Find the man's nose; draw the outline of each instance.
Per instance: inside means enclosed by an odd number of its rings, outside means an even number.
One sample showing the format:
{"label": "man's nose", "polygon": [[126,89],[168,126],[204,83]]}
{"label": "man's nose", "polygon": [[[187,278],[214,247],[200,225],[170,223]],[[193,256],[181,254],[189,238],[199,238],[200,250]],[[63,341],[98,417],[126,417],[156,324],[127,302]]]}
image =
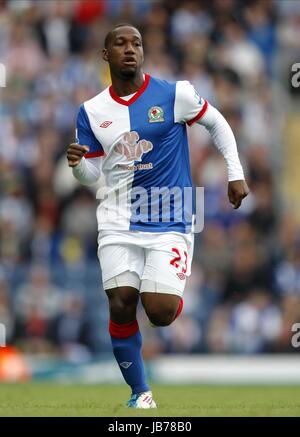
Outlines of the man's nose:
{"label": "man's nose", "polygon": [[125,53],[135,53],[134,47],[131,43],[127,43],[125,47]]}

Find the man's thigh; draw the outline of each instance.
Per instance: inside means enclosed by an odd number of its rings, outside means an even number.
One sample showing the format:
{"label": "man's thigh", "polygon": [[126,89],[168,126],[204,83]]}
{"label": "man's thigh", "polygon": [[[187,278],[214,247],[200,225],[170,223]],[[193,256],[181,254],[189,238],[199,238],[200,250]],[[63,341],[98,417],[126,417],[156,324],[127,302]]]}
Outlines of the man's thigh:
{"label": "man's thigh", "polygon": [[141,279],[141,292],[153,292],[175,294],[182,297],[186,281],[186,277],[190,275],[193,252],[193,244],[187,244],[184,238],[176,237],[167,234],[163,244],[161,244],[156,248],[146,249],[145,252],[146,257],[145,261],[145,265]]}
{"label": "man's thigh", "polygon": [[[110,244],[98,248],[98,253],[102,274],[102,281],[105,283],[113,278],[125,273],[126,272],[132,273],[136,278],[140,279],[144,268],[144,250],[140,247],[134,245],[124,244]],[[127,286],[132,284],[123,284]]]}

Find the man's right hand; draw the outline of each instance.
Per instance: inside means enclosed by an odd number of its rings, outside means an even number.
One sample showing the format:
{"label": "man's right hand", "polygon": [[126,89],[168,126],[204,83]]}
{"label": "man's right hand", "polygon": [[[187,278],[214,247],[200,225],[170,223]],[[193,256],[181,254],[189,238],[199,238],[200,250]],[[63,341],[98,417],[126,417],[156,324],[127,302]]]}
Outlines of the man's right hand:
{"label": "man's right hand", "polygon": [[89,151],[89,147],[87,146],[82,146],[76,143],[71,143],[73,144],[70,144],[67,150],[67,155],[68,163],[69,167],[73,167],[77,166],[80,162],[83,156]]}

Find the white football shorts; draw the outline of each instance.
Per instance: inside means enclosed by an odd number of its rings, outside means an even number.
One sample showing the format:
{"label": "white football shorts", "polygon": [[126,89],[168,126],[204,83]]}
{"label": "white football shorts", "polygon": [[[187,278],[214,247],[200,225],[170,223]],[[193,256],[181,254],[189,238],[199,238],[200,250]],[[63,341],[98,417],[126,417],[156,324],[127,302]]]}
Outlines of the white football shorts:
{"label": "white football shorts", "polygon": [[104,289],[109,289],[121,286],[131,286],[137,289],[141,292],[153,292],[173,294],[182,297],[186,281],[186,277],[190,275],[193,252],[194,235],[190,234],[183,234],[175,232],[156,233],[135,231],[100,231],[98,238],[98,255],[102,272],[102,277]]}

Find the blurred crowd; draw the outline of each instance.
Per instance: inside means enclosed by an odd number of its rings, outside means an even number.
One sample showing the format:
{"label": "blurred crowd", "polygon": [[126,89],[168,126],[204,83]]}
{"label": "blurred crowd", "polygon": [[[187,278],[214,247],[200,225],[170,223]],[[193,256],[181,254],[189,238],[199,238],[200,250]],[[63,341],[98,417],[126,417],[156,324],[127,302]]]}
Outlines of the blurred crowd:
{"label": "blurred crowd", "polygon": [[300,320],[300,227],[288,212],[281,189],[282,159],[284,152],[283,130],[289,102],[292,97],[288,81],[288,61],[300,55],[300,2],[267,0],[254,1],[220,0],[183,1],[77,0],[60,1],[0,0],[0,62],[7,67],[7,87],[0,89],[0,321],[6,326],[7,340],[28,353],[56,354],[71,360],[81,360],[109,352],[111,348],[108,332],[108,309],[97,257],[97,238],[95,189],[78,185],[67,165],[65,153],[67,146],[74,138],[75,117],[80,104],[109,85],[109,71],[101,56],[104,36],[114,23],[129,22],[141,29],[145,52],[145,72],[169,80],[189,79],[199,93],[222,112],[234,131],[251,193],[239,211],[233,211],[227,200],[227,176],[223,158],[215,149],[207,132],[197,124],[189,129],[192,174],[195,185],[205,187],[205,224],[203,233],[197,234],[192,272],[185,290],[183,315],[168,328],[151,328],[140,309],[139,320],[144,337],[144,353],[148,358],[160,353],[236,353],[291,352],[291,326]]}

